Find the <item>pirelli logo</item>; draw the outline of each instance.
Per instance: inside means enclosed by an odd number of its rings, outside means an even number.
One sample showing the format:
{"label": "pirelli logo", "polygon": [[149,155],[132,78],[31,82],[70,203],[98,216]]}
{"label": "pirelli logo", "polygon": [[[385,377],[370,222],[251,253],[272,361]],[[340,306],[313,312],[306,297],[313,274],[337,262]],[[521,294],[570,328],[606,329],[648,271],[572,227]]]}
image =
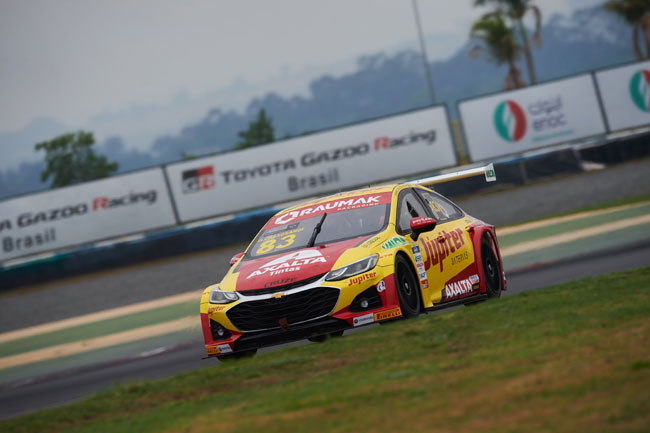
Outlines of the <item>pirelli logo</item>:
{"label": "pirelli logo", "polygon": [[380,312],[374,314],[375,321],[379,321],[384,320],[395,318],[402,316],[401,310],[398,306],[398,308],[396,308]]}

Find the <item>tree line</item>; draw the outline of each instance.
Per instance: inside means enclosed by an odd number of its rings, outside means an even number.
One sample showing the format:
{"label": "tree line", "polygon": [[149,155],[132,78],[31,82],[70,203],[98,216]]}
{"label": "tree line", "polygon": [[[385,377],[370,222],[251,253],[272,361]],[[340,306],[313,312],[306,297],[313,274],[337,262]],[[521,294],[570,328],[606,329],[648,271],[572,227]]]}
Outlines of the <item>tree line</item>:
{"label": "tree line", "polygon": [[[483,54],[488,61],[499,65],[508,65],[508,70],[504,79],[503,90],[511,90],[527,86],[516,63],[523,57],[525,61],[528,83],[533,86],[537,81],[532,48],[541,46],[542,42],[541,32],[542,10],[531,0],[473,0],[476,7],[491,6],[492,10],[485,14],[472,24],[469,37],[477,42],[470,52],[471,58],[478,58]],[[118,162],[111,162],[104,156],[96,154],[92,147],[95,142],[92,132],[79,131],[60,135],[49,141],[42,142],[35,145],[35,151],[45,151],[46,168],[41,174],[41,182],[45,182],[52,178],[51,189],[108,177],[118,171]],[[650,0],[608,0],[603,5],[604,9],[619,16],[633,28],[633,49],[638,60],[650,59]],[[255,119],[250,122],[247,129],[238,132],[238,140],[235,144],[235,149],[244,149],[274,142],[276,138],[272,119],[266,112],[264,108],[260,108]],[[523,19],[531,15],[535,24],[531,34],[524,24]],[[181,157],[185,160],[197,157],[182,151]]]}
{"label": "tree line", "polygon": [[[523,56],[525,60],[529,84],[534,85],[537,81],[531,47],[535,46],[540,47],[542,43],[541,33],[542,11],[530,0],[474,0],[474,6],[492,6],[492,10],[473,23],[470,33],[470,39],[475,39],[479,42],[470,50],[470,56],[476,58],[482,53],[486,54],[487,60],[498,65],[508,65],[508,69],[503,86],[503,90],[511,90],[526,86],[516,62]],[[650,0],[608,0],[603,5],[604,9],[621,17],[633,28],[633,46],[635,54],[638,60],[650,59]],[[536,22],[531,36],[523,23],[523,19],[530,13]],[[645,53],[641,46],[640,41],[645,42]]]}

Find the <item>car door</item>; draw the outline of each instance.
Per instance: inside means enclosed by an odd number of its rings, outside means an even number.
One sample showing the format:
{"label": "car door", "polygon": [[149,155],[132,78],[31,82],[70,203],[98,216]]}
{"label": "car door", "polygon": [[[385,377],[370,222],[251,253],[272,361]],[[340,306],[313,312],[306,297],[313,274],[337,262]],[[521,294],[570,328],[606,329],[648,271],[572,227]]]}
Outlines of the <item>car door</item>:
{"label": "car door", "polygon": [[443,197],[429,190],[417,188],[417,193],[424,203],[430,216],[437,220],[436,228],[431,232],[423,234],[422,239],[417,241],[423,251],[423,258],[430,289],[430,300],[432,304],[458,299],[470,295],[478,289],[474,252],[471,238],[466,228],[466,224],[462,210]]}
{"label": "car door", "polygon": [[[411,248],[412,253],[411,258],[414,262],[420,283],[423,303],[425,308],[432,307],[431,299],[432,295],[430,283],[431,267],[431,255],[426,252],[427,245],[435,241],[435,232],[426,232],[420,234],[417,241],[412,243]],[[423,200],[413,189],[406,189],[402,191],[398,197],[396,225],[396,232],[404,237],[411,233],[410,222],[412,218],[419,217],[433,217],[433,214],[426,203]]]}

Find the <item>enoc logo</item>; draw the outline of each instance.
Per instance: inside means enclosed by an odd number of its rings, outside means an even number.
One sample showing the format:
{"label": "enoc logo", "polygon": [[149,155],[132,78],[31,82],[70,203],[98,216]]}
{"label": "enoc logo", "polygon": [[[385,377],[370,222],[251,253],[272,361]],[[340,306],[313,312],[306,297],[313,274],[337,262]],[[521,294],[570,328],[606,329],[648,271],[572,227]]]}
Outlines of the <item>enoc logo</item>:
{"label": "enoc logo", "polygon": [[629,88],[631,97],[635,105],[641,110],[645,112],[650,112],[650,71],[643,69],[636,72],[631,79]]}
{"label": "enoc logo", "polygon": [[523,110],[519,104],[511,100],[505,100],[496,107],[494,114],[494,125],[499,135],[505,140],[511,142],[516,142],[522,139],[526,132],[527,127],[526,118]]}

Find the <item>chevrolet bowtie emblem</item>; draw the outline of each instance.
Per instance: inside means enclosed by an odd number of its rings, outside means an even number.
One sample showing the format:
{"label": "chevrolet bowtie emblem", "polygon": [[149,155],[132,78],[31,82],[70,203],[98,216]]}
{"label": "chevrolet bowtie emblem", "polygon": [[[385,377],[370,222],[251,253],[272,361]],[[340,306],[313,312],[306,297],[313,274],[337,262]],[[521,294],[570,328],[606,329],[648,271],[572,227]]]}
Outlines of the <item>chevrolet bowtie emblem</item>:
{"label": "chevrolet bowtie emblem", "polygon": [[285,293],[283,292],[278,292],[280,293],[275,293],[270,297],[277,299],[281,298],[285,296]]}

